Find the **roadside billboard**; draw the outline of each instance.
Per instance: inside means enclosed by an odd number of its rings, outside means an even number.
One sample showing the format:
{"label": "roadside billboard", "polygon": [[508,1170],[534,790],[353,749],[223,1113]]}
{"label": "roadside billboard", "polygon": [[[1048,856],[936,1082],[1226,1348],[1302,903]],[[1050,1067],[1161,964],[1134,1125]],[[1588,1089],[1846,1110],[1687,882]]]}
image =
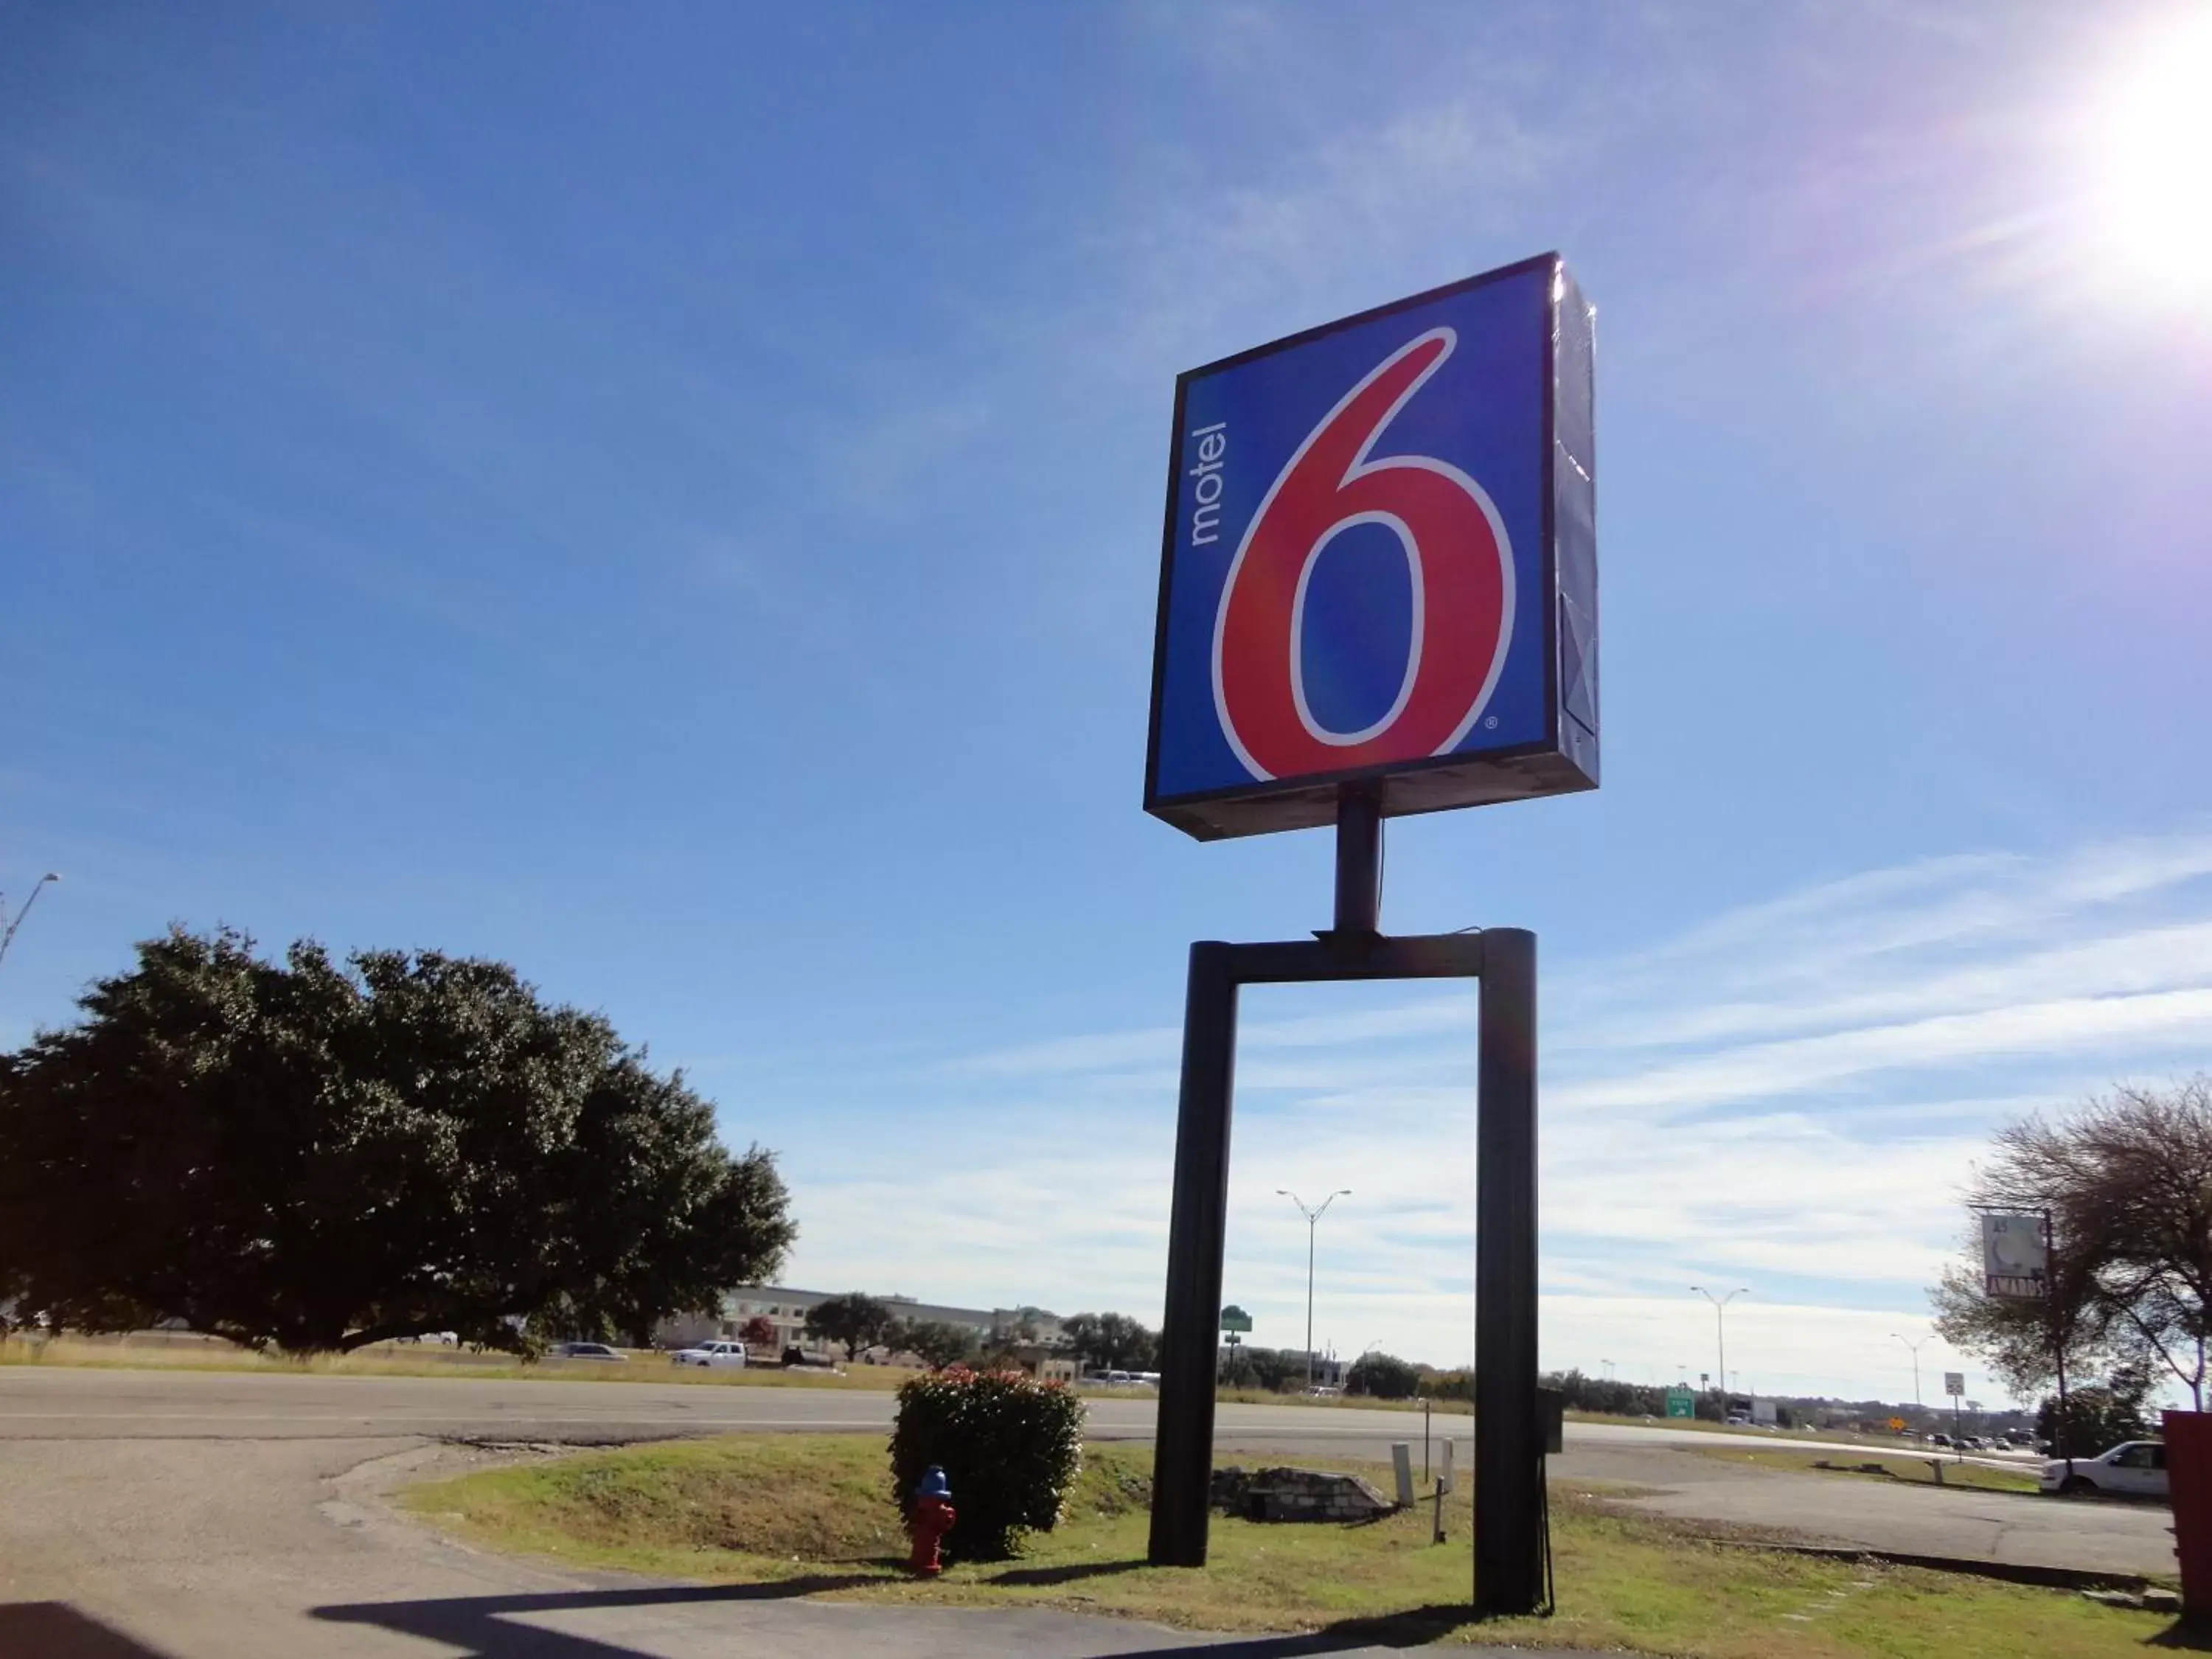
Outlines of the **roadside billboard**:
{"label": "roadside billboard", "polygon": [[1548,254],[1320,327],[1183,374],[1177,383],[1158,622],[1145,809],[1203,841],[1334,822],[1340,785],[1371,782],[1388,816],[1538,797],[1597,787],[1599,750],[1591,312],[1558,256]]}
{"label": "roadside billboard", "polygon": [[1984,1212],[1981,1218],[1985,1291],[1990,1297],[2039,1301],[2045,1297],[2049,1254],[2043,1216],[2034,1213]]}

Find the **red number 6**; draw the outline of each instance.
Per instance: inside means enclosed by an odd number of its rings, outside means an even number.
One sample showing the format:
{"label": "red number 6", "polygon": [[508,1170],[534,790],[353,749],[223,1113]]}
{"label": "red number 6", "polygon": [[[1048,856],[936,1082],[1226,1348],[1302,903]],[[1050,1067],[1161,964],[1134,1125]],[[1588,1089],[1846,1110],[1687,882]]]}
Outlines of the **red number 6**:
{"label": "red number 6", "polygon": [[[1514,574],[1508,538],[1490,498],[1471,477],[1442,461],[1419,456],[1365,460],[1384,428],[1455,348],[1455,331],[1441,327],[1419,337],[1385,360],[1341,400],[1292,456],[1261,503],[1231,564],[1217,616],[1212,652],[1214,698],[1224,733],[1254,776],[1264,779],[1344,770],[1445,753],[1465,736],[1492,690],[1510,641]],[[1413,597],[1412,640],[1397,696],[1382,718],[1361,731],[1340,733],[1322,727],[1306,706],[1300,657],[1307,580],[1321,550],[1341,531],[1365,523],[1380,523],[1397,534],[1408,561]]]}

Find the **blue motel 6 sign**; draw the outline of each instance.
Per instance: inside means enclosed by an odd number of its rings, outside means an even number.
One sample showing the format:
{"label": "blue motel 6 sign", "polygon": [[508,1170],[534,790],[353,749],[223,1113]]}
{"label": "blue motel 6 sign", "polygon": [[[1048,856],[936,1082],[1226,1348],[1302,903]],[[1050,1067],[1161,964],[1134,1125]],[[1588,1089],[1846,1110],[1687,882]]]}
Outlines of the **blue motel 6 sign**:
{"label": "blue motel 6 sign", "polygon": [[1146,810],[1204,840],[1333,823],[1340,784],[1374,780],[1391,815],[1591,789],[1599,781],[1591,313],[1559,258],[1547,254],[1186,372],[1178,379],[1157,641]]}

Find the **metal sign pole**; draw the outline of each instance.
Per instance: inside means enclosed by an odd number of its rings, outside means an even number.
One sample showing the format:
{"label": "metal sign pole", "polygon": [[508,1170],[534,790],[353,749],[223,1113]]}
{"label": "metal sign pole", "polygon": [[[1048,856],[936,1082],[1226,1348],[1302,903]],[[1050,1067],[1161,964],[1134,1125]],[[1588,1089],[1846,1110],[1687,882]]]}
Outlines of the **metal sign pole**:
{"label": "metal sign pole", "polygon": [[1190,951],[1157,1432],[1149,1558],[1155,1565],[1203,1566],[1207,1551],[1215,1385],[1213,1377],[1225,1236],[1229,1150],[1238,984],[1232,972],[1232,946],[1211,941],[1194,944]]}
{"label": "metal sign pole", "polygon": [[2074,1455],[2065,1354],[2066,1337],[2058,1292],[2059,1285],[2052,1212],[2047,1206],[2039,1212],[2045,1257],[2044,1280],[2046,1307],[2051,1314],[2058,1409],[2055,1439],[2060,1443],[2066,1467],[2066,1480],[2074,1479]]}
{"label": "metal sign pole", "polygon": [[1487,1614],[1526,1614],[1543,1604],[1543,1437],[1537,1390],[1535,937],[1523,930],[1494,929],[1480,934],[1395,939],[1378,935],[1253,945],[1200,942],[1191,951],[1148,1559],[1155,1565],[1202,1566],[1207,1553],[1216,1347],[1220,1308],[1237,991],[1242,984],[1479,977],[1476,1383],[1474,1450],[1475,1606]]}
{"label": "metal sign pole", "polygon": [[1542,1601],[1540,1529],[1543,1476],[1537,1390],[1536,990],[1534,935],[1522,929],[1486,931],[1480,1000],[1474,1425],[1474,1601],[1479,1609],[1491,1614],[1527,1614]]}
{"label": "metal sign pole", "polygon": [[1382,796],[1379,787],[1341,786],[1337,803],[1334,937],[1374,936],[1379,930],[1382,843]]}

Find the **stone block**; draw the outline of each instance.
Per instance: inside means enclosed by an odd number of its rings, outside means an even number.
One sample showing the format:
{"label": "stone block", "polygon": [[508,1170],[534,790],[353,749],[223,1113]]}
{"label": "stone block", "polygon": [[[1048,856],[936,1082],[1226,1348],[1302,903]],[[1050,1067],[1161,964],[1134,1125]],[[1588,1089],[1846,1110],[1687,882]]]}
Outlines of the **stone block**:
{"label": "stone block", "polygon": [[1394,1511],[1395,1506],[1367,1482],[1355,1475],[1279,1466],[1249,1472],[1233,1466],[1212,1471],[1210,1494],[1212,1506],[1227,1513],[1261,1522],[1334,1521],[1355,1522]]}

